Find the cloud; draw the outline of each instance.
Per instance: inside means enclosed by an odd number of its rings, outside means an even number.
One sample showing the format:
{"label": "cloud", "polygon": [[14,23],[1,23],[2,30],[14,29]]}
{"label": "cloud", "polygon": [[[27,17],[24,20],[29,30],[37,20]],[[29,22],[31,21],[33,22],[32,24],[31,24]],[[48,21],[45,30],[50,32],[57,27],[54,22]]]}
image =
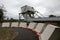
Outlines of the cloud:
{"label": "cloud", "polygon": [[60,12],[59,13],[60,9],[60,0],[27,0],[25,1],[23,0],[23,5],[26,4],[34,7],[34,8],[45,16],[47,16],[51,14],[60,16],[59,14]]}
{"label": "cloud", "polygon": [[40,7],[41,6],[45,8],[46,10],[45,11],[47,12],[43,13],[46,17],[47,16],[51,14],[55,15],[60,16],[59,14],[60,12],[59,13],[60,9],[60,0],[42,0],[38,2],[37,5],[38,6]]}
{"label": "cloud", "polygon": [[34,7],[36,11],[37,10],[38,11],[45,16],[47,16],[51,14],[57,15],[60,16],[59,13],[60,15],[60,0],[0,0],[1,4],[2,2],[6,8],[7,12],[9,15],[12,14],[11,16],[16,16],[16,14],[18,18],[18,13],[21,12],[21,7],[25,5],[28,5]]}

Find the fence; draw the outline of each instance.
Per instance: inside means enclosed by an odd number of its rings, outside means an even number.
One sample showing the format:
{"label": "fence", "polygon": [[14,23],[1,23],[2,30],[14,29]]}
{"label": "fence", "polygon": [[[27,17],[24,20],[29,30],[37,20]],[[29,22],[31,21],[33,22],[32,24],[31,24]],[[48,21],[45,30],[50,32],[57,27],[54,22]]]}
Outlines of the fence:
{"label": "fence", "polygon": [[42,40],[48,40],[56,28],[60,28],[59,27],[46,23],[33,23],[35,22],[31,23],[21,22],[3,22],[1,27],[20,27],[29,28],[34,30],[38,32],[37,33],[41,36],[39,38]]}

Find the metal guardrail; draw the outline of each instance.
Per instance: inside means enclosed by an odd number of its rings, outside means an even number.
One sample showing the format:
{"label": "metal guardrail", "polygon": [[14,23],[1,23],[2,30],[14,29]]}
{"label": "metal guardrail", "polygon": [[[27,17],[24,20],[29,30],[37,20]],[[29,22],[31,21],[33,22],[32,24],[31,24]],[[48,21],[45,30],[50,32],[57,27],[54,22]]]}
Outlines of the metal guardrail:
{"label": "metal guardrail", "polygon": [[28,22],[37,22],[39,23],[44,22],[42,23],[46,22],[44,23],[49,22],[57,22],[55,23],[60,22],[60,17],[56,17],[48,18],[44,17],[46,18],[34,18],[24,19],[20,19],[21,21]]}

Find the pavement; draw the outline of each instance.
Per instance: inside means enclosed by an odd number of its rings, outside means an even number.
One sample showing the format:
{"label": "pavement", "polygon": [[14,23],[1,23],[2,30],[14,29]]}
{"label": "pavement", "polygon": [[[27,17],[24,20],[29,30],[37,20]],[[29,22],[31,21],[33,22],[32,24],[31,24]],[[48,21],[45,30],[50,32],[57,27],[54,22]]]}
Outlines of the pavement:
{"label": "pavement", "polygon": [[39,40],[39,37],[36,38],[34,33],[31,31],[25,28],[12,28],[18,31],[19,33],[19,35],[14,39],[12,40]]}

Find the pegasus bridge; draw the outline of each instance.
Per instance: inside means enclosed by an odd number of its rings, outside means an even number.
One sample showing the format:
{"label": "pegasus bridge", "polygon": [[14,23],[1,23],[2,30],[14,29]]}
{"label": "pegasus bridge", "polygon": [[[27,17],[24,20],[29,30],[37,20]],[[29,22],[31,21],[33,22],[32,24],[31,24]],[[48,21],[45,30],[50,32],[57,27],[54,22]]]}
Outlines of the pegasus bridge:
{"label": "pegasus bridge", "polygon": [[[55,24],[59,24],[60,22],[60,17],[53,17],[49,18],[43,17],[34,18],[34,16],[35,12],[33,8],[31,10],[31,7],[26,5],[27,6],[23,6],[22,9],[21,7],[22,11],[23,12],[19,13],[19,23],[18,21],[14,22],[14,21],[11,22],[7,21],[3,21],[2,23],[2,27],[16,27],[20,28],[21,27],[31,29],[35,31],[36,31],[39,36],[39,40],[59,40],[60,38],[59,39],[60,35],[60,26],[59,26]],[[21,15],[23,15],[24,19],[21,19]],[[30,10],[30,11],[29,12],[29,10]],[[32,10],[34,11],[31,11]]]}

